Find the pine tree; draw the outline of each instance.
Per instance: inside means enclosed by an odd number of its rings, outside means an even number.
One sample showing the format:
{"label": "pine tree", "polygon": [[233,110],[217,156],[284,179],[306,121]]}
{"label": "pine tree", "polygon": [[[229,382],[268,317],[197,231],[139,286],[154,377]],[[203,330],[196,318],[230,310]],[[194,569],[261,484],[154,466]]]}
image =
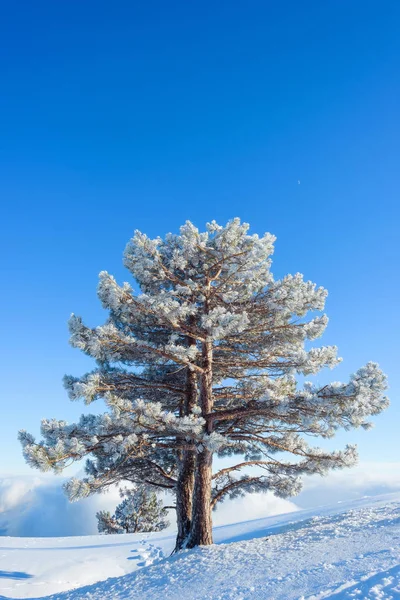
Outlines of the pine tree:
{"label": "pine tree", "polygon": [[101,511],[96,514],[98,521],[98,530],[109,534],[116,533],[158,532],[164,529],[170,525],[167,519],[168,511],[163,506],[162,501],[157,499],[157,494],[145,486],[141,485],[133,489],[125,489],[122,494],[123,500],[116,508],[115,513],[112,517],[109,512]]}
{"label": "pine tree", "polygon": [[[72,399],[83,397],[87,403],[103,396],[110,411],[100,416],[84,416],[79,423],[71,425],[55,420],[42,422],[43,442],[38,444],[24,431],[20,435],[27,461],[39,469],[61,469],[72,460],[91,454],[94,458],[87,463],[87,478],[67,485],[71,497],[83,496],[119,480],[146,481],[148,485],[169,487],[177,495],[178,536],[177,547],[212,544],[211,509],[226,498],[250,492],[270,490],[283,497],[299,493],[302,474],[326,474],[329,470],[352,466],[357,457],[354,445],[332,453],[310,445],[307,439],[332,437],[339,428],[370,427],[368,418],[387,408],[386,379],[376,363],[367,363],[346,382],[320,386],[309,381],[299,386],[296,375],[313,375],[340,362],[336,347],[310,347],[309,342],[322,336],[328,321],[325,315],[315,314],[323,310],[327,292],[297,274],[275,281],[270,270],[274,235],[248,235],[248,226],[235,219],[222,228],[213,221],[202,234],[188,221],[178,234],[152,240],[137,231],[125,250],[125,264],[141,288],[137,294],[127,282],[120,287],[108,273],[101,273],[98,294],[110,317],[104,325],[91,330],[77,316],[70,319],[71,343],[97,360],[98,368],[79,379],[69,377],[64,381]],[[213,473],[213,456],[239,458],[239,462]]]}
{"label": "pine tree", "polygon": [[123,531],[122,527],[117,523],[115,516],[112,516],[109,511],[102,510],[96,513],[96,517],[98,521],[98,529],[99,533],[116,534],[122,533]]}

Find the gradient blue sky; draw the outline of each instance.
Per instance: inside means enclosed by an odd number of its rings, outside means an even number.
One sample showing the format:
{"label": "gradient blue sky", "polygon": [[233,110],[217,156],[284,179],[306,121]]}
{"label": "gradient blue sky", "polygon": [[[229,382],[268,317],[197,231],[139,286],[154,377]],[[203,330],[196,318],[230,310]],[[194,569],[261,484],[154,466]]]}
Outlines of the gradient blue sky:
{"label": "gradient blue sky", "polygon": [[106,268],[122,281],[129,276],[122,266],[122,250],[136,227],[153,236],[176,230],[188,218],[201,227],[212,218],[223,223],[236,215],[251,223],[254,232],[270,231],[278,236],[273,270],[276,277],[299,271],[330,291],[327,307],[330,323],[322,342],[337,344],[345,362],[332,373],[321,374],[319,380],[342,379],[372,358],[389,374],[391,408],[377,420],[374,431],[340,434],[334,445],[358,441],[362,460],[397,461],[400,448],[399,361],[399,209],[400,3],[396,1],[251,1],[188,2],[88,1],[3,2],[0,11],[0,84],[1,308],[2,326],[0,451],[2,472],[27,473],[16,438],[18,428],[38,432],[41,417],[76,418],[84,407],[69,402],[60,382],[64,373],[81,374],[93,364],[68,346],[67,318],[73,310],[93,326],[105,319],[96,297],[97,273]]}

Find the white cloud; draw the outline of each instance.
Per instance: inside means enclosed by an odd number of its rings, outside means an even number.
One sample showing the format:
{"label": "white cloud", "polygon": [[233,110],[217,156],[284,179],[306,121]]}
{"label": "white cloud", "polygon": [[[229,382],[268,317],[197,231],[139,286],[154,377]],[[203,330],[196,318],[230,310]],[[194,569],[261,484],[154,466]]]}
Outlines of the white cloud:
{"label": "white cloud", "polygon": [[400,462],[362,462],[354,468],[331,472],[328,476],[322,478],[317,476],[308,477],[304,479],[304,489],[295,500],[296,504],[302,508],[307,508],[359,498],[365,496],[372,496],[400,490]]}
{"label": "white cloud", "polygon": [[227,500],[219,506],[213,515],[213,521],[215,525],[223,525],[265,517],[279,514],[292,512],[298,510],[298,507],[291,501],[276,497],[271,493],[254,493],[241,498],[231,500]]}
{"label": "white cloud", "polygon": [[12,536],[52,536],[89,535],[97,532],[97,524],[95,513],[101,509],[114,509],[119,500],[118,490],[114,490],[108,493],[91,497],[76,503],[70,503],[62,490],[62,482],[59,478],[55,478],[24,476],[26,477],[8,477],[0,478],[0,534]]}

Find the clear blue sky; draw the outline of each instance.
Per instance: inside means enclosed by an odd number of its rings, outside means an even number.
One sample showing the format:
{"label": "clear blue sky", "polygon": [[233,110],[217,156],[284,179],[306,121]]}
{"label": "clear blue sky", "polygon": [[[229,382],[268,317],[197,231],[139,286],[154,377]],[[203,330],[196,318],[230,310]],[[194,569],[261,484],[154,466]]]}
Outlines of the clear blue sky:
{"label": "clear blue sky", "polygon": [[399,273],[400,3],[396,1],[218,1],[188,2],[88,1],[3,2],[0,11],[0,82],[1,310],[1,395],[0,450],[2,472],[26,472],[15,435],[20,427],[37,433],[40,417],[76,418],[84,408],[68,400],[60,382],[64,373],[79,374],[92,367],[91,362],[69,347],[66,321],[73,310],[94,326],[104,318],[96,297],[97,273],[106,268],[122,282],[128,275],[122,267],[122,250],[136,227],[153,236],[176,230],[187,218],[202,227],[207,220],[226,221],[236,215],[249,222],[255,232],[269,231],[278,236],[273,271],[277,277],[298,270],[330,291],[326,310],[331,320],[323,343],[336,343],[345,362],[335,372],[321,375],[321,379],[342,379],[370,359],[378,361],[390,377],[392,406],[371,432],[341,434],[336,444],[357,440],[363,460],[397,460],[399,451]]}

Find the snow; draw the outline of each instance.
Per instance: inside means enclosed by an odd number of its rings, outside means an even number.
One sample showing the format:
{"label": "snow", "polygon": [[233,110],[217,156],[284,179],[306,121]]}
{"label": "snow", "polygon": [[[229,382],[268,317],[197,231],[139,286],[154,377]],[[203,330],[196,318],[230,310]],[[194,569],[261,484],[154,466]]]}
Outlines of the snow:
{"label": "snow", "polygon": [[214,531],[215,544],[170,556],[174,541],[173,535],[165,533],[57,538],[16,538],[4,537],[0,539],[0,598],[40,598],[50,595],[49,600],[118,600],[122,599],[169,600],[261,600],[291,600],[357,599],[386,600],[400,598],[400,493],[370,497],[349,502],[218,527]]}

